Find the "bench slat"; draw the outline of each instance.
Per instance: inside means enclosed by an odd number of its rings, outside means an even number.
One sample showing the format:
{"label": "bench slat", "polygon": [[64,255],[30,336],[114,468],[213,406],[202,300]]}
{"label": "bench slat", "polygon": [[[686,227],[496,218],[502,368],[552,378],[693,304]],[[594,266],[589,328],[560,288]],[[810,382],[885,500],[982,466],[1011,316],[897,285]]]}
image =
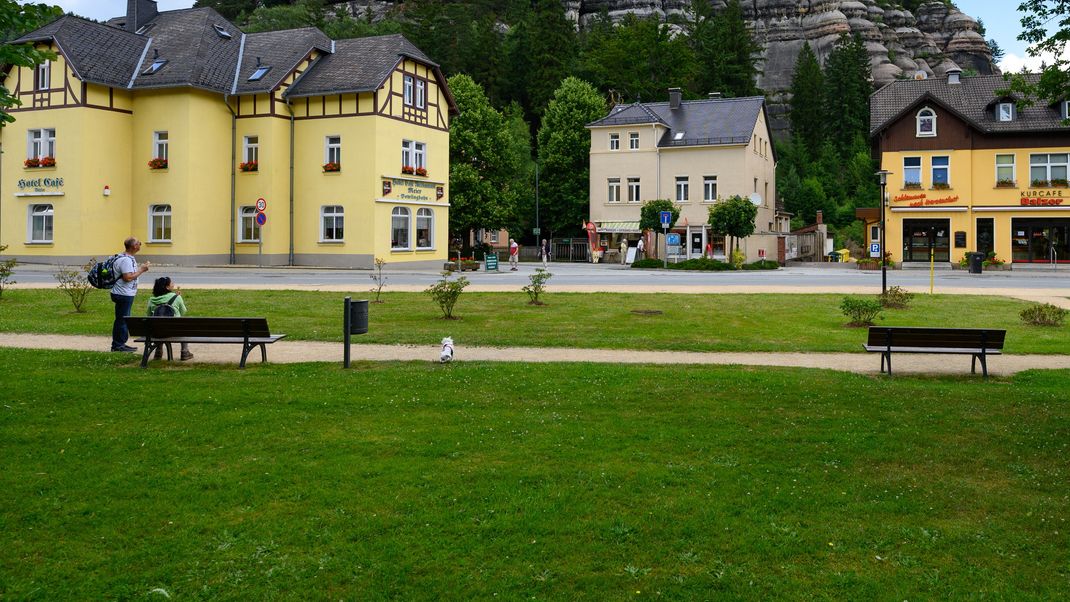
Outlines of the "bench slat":
{"label": "bench slat", "polygon": [[[246,340],[242,337],[224,337],[183,336],[179,337],[153,337],[153,342],[164,343],[185,343],[208,344],[243,344]],[[273,343],[287,336],[283,334],[266,337],[251,337],[247,340],[252,344],[258,344],[262,343],[269,344]],[[143,337],[135,339],[135,342],[144,342],[147,340]]]}
{"label": "bench slat", "polygon": [[[920,353],[943,354],[972,354],[1001,355],[1002,351],[998,349],[983,348],[945,348],[929,347],[891,346],[890,351],[894,353]],[[886,345],[862,345],[869,352],[883,352],[889,349]]]}

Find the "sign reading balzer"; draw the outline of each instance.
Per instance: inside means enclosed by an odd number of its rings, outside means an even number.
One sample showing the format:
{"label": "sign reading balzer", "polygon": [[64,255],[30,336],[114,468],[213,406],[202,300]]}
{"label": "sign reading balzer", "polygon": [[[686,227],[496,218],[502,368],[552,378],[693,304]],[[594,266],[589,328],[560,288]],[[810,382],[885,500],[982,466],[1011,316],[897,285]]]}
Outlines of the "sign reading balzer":
{"label": "sign reading balzer", "polygon": [[1058,206],[1062,205],[1065,199],[1063,197],[1063,190],[1022,190],[1020,198],[1021,205],[1026,206]]}

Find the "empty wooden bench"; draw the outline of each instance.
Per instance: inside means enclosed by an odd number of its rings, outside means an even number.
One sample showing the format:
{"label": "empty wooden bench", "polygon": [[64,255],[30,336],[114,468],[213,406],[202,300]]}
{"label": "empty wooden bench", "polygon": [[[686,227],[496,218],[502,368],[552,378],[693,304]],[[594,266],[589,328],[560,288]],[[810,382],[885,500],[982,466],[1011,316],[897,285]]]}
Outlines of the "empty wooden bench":
{"label": "empty wooden bench", "polygon": [[157,348],[166,347],[168,360],[172,359],[171,344],[177,343],[202,344],[242,344],[242,353],[239,366],[244,369],[249,353],[258,346],[261,351],[262,361],[266,363],[266,345],[284,338],[286,334],[271,334],[267,322],[266,318],[218,317],[140,317],[130,316],[125,318],[131,335],[137,337],[134,342],[144,342],[144,349],[141,367],[146,368],[150,356]]}
{"label": "empty wooden bench", "polygon": [[881,353],[881,372],[887,371],[891,375],[891,353],[959,354],[972,356],[971,373],[975,373],[978,359],[982,367],[983,375],[988,377],[986,358],[990,355],[1001,355],[1003,347],[1006,331],[994,329],[932,328],[908,327],[886,327],[870,326],[868,334],[868,341],[863,346],[867,352]]}

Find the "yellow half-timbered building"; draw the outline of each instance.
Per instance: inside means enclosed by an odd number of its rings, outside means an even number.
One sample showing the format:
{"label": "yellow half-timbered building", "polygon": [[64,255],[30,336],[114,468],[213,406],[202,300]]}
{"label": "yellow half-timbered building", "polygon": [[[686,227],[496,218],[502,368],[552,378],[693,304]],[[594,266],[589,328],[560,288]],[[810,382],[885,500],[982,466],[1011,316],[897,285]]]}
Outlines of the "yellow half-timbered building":
{"label": "yellow half-timbered building", "polygon": [[78,262],[115,253],[130,234],[145,241],[140,258],[180,265],[254,264],[370,267],[375,259],[440,266],[447,254],[449,117],[457,111],[440,68],[402,35],[333,41],[315,28],[245,34],[209,7],[159,12],[152,0],[129,0],[127,15],[102,24],[67,15],[15,41],[53,50],[58,57],[34,69],[13,67],[5,73],[6,86],[23,104],[11,111],[17,120],[0,130],[3,151],[0,178],[0,244],[9,245],[6,253],[25,261]]}

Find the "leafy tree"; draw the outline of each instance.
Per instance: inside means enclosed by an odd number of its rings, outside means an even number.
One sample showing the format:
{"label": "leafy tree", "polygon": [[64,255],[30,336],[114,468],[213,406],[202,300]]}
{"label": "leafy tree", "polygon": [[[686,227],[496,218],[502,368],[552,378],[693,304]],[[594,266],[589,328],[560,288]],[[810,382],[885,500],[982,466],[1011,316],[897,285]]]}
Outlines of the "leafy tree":
{"label": "leafy tree", "polygon": [[872,88],[869,81],[871,74],[869,55],[860,37],[844,34],[837,43],[827,59],[825,70],[826,92],[825,108],[827,112],[825,126],[830,140],[841,157],[846,156],[857,137],[868,138],[869,116],[869,97]]}
{"label": "leafy tree", "polygon": [[491,106],[482,89],[471,77],[461,74],[450,78],[448,82],[460,112],[452,121],[450,140],[450,232],[464,237],[470,230],[480,228],[501,228],[515,219],[518,192],[525,184],[522,174],[522,157],[518,156],[516,145],[511,141],[504,117]]}
{"label": "leafy tree", "polygon": [[803,179],[798,194],[793,198],[786,199],[786,208],[795,215],[799,227],[816,222],[816,213],[819,209],[824,212],[828,205],[828,199],[820,180],[814,176]]}
{"label": "leafy tree", "polygon": [[[1050,54],[1055,57],[1050,64],[1044,64],[1038,82],[1028,81],[1023,74],[1004,75],[1010,83],[1009,90],[1023,94],[1026,99],[1022,104],[1029,105],[1034,104],[1036,100],[1051,103],[1070,98],[1070,61],[1066,57],[1066,50],[1070,37],[1070,0],[1023,0],[1017,10],[1022,13],[1021,23],[1023,31],[1017,38],[1030,44],[1027,52],[1032,56]],[[996,90],[997,95],[1005,95],[1006,90]]]}
{"label": "leafy tree", "polygon": [[684,28],[688,35],[688,42],[694,53],[698,67],[694,87],[699,94],[718,91],[729,97],[751,96],[761,94],[756,85],[756,78],[760,73],[759,65],[762,48],[754,39],[743,15],[739,0],[728,0],[726,6],[715,15],[710,2],[693,2]]}
{"label": "leafy tree", "polygon": [[586,124],[604,116],[607,108],[601,95],[588,82],[570,76],[558,87],[546,110],[538,135],[538,154],[540,166],[540,199],[546,217],[541,220],[553,232],[559,234],[579,232],[582,222],[589,216],[589,168],[590,134],[585,128]]}
{"label": "leafy tree", "polygon": [[373,20],[373,14],[369,11],[360,19],[355,18],[342,6],[336,6],[332,16],[325,21],[322,28],[323,32],[330,38],[335,40],[367,37],[401,33],[403,28],[400,22],[391,19]]}
{"label": "leafy tree", "polygon": [[733,237],[734,241],[734,246],[738,251],[739,245],[739,239],[749,236],[754,233],[757,208],[749,199],[735,195],[710,207],[708,222],[714,235]]}
{"label": "leafy tree", "polygon": [[517,188],[517,210],[511,221],[507,222],[505,226],[513,236],[519,240],[527,230],[535,226],[534,222],[535,214],[534,183],[535,162],[532,153],[532,144],[530,126],[524,119],[523,110],[517,102],[512,102],[503,109],[506,133],[512,152],[519,160],[519,168],[516,182]]}
{"label": "leafy tree", "polygon": [[691,79],[695,64],[693,53],[683,37],[673,36],[670,26],[656,17],[639,18],[629,13],[617,27],[598,27],[588,34],[581,62],[580,71],[582,75],[600,83],[604,91],[611,91],[626,99],[643,99],[648,101],[662,97],[670,86],[681,87]]}
{"label": "leafy tree", "polygon": [[[60,16],[64,13],[60,7],[41,4],[32,4],[22,5],[14,0],[0,0],[0,33],[5,41],[13,39],[36,29]],[[46,60],[53,60],[58,57],[53,52],[36,50],[31,43],[18,45],[0,44],[0,64],[11,66],[32,67]],[[0,127],[16,120],[7,110],[22,104],[20,100],[12,95],[8,89],[0,84]]]}
{"label": "leafy tree", "polygon": [[652,230],[659,232],[663,229],[660,220],[660,213],[663,211],[668,211],[672,213],[671,221],[669,225],[670,229],[674,227],[680,215],[680,207],[676,205],[671,201],[666,199],[658,199],[648,201],[641,206],[639,229],[643,231]]}
{"label": "leafy tree", "polygon": [[803,144],[812,153],[816,153],[825,138],[825,117],[823,104],[825,82],[821,67],[809,43],[804,42],[797,58],[791,86],[790,121],[792,136]]}
{"label": "leafy tree", "polygon": [[301,0],[293,4],[283,4],[273,5],[266,3],[258,6],[248,16],[243,27],[244,31],[250,33],[309,27],[323,27],[325,20],[325,13],[322,0]]}

